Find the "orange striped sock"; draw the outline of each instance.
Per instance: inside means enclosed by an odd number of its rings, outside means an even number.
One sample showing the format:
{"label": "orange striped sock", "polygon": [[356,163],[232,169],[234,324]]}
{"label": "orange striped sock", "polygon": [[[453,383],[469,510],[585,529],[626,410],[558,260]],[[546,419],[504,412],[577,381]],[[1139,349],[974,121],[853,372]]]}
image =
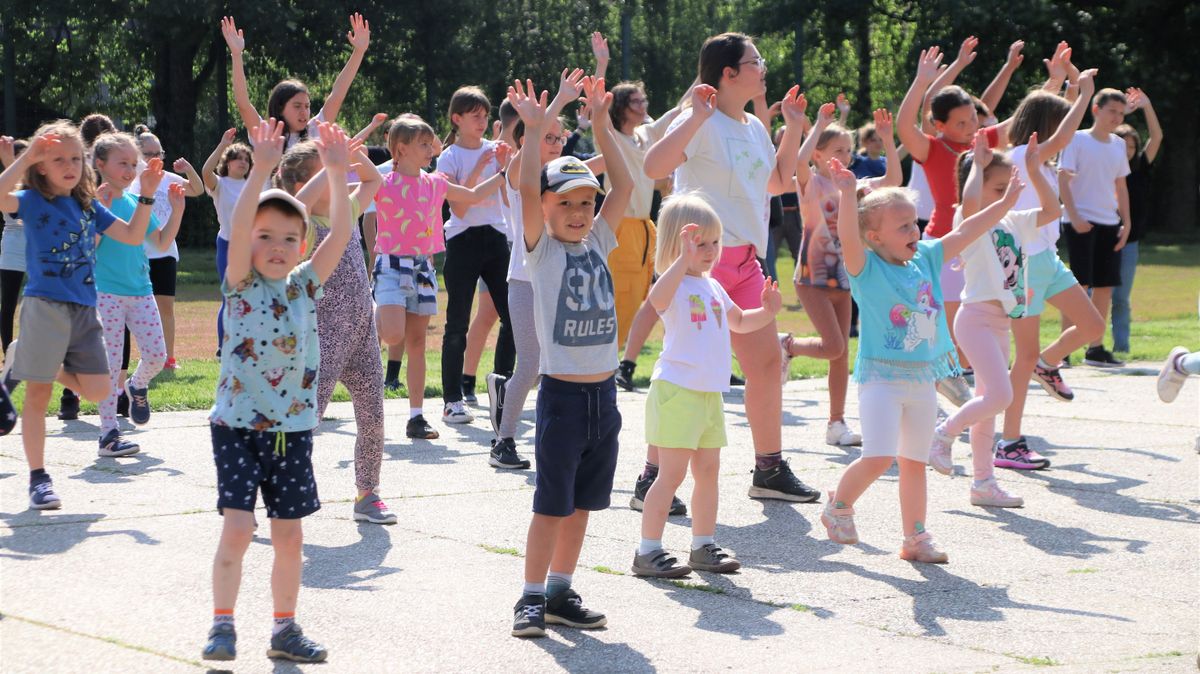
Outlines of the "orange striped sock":
{"label": "orange striped sock", "polygon": [[294,623],[295,613],[293,612],[275,612],[274,616],[273,635],[278,634],[289,628]]}
{"label": "orange striped sock", "polygon": [[213,625],[216,626],[225,623],[234,624],[234,619],[233,608],[229,609],[214,609]]}

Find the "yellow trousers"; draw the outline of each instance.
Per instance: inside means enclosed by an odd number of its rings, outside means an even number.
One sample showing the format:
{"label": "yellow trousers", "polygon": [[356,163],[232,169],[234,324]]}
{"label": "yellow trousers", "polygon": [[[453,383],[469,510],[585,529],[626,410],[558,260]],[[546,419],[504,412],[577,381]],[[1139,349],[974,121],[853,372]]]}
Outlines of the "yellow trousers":
{"label": "yellow trousers", "polygon": [[608,263],[613,278],[619,349],[623,349],[635,315],[647,295],[653,278],[656,241],[656,228],[652,220],[626,217],[621,220],[616,235],[618,246],[609,256]]}

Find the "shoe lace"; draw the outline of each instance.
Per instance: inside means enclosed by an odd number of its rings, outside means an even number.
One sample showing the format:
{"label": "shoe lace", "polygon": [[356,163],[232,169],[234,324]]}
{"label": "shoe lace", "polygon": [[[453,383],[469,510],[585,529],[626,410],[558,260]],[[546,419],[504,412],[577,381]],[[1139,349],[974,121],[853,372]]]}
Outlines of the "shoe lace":
{"label": "shoe lace", "polygon": [[373,505],[379,512],[386,514],[390,512],[386,504],[381,499],[377,499],[373,501]]}
{"label": "shoe lace", "polygon": [[[148,400],[147,395],[143,394],[134,393],[130,396],[132,404],[140,406],[148,404]],[[134,391],[139,390],[137,389],[133,389]]]}
{"label": "shoe lace", "polygon": [[53,493],[52,487],[52,483],[48,481],[34,485],[33,489],[36,494],[44,496],[49,493]]}
{"label": "shoe lace", "polygon": [[522,609],[525,618],[531,620],[540,617],[543,609],[542,605],[534,603],[524,605]]}

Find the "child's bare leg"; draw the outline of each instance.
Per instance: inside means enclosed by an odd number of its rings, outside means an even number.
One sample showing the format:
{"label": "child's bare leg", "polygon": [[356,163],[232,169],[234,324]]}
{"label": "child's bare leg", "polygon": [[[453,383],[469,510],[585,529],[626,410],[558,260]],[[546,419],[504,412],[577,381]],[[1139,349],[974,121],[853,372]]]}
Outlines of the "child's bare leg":
{"label": "child's bare leg", "polygon": [[92,374],[72,373],[60,368],[59,372],[56,378],[59,383],[75,392],[79,396],[90,401],[98,403],[104,400],[109,392],[110,374]]}
{"label": "child's bare leg", "polygon": [[1063,318],[1064,330],[1057,339],[1043,350],[1041,356],[1050,366],[1054,367],[1074,351],[1089,344],[1101,342],[1105,331],[1105,322],[1082,286],[1076,285],[1047,299],[1049,304],[1059,309]]}
{"label": "child's bare leg", "polygon": [[899,486],[900,502],[904,535],[910,537],[922,532],[926,518],[927,501],[926,482],[926,464],[903,457],[897,459],[899,470]]}
{"label": "child's bare leg", "polygon": [[[1040,315],[1013,320],[1011,324],[1015,353],[1009,374],[1012,391],[1012,400],[1004,415],[1002,438],[1006,440],[1017,440],[1021,433],[1021,424],[1029,386],[1038,359],[1039,347]],[[1045,360],[1052,367],[1056,367],[1059,361]]]}
{"label": "child's bare leg", "polygon": [[544,584],[553,559],[562,524],[566,518],[545,515],[534,513],[528,530],[526,547],[525,568],[525,583],[530,584]]}
{"label": "child's bare leg", "polygon": [[833,502],[837,508],[851,507],[866,490],[872,484],[890,468],[894,457],[886,456],[875,457],[861,457],[855,460],[846,470],[839,482]]}
{"label": "child's bare leg", "polygon": [[45,416],[53,389],[53,383],[26,382],[25,397],[22,412],[22,438],[25,455],[30,470],[44,469],[45,432]]}
{"label": "child's bare leg", "polygon": [[[692,536],[714,537],[718,507],[718,478],[720,463],[720,448],[701,448],[691,454],[691,470],[694,482],[692,497]],[[671,504],[668,498],[667,505]]]}
{"label": "child's bare leg", "polygon": [[572,515],[564,518],[558,534],[549,568],[549,572],[568,575],[572,575],[577,565],[584,540],[588,523],[590,511],[576,509]]}
{"label": "child's bare leg", "polygon": [[296,607],[301,580],[303,535],[301,519],[284,519],[272,518],[271,523],[271,538],[274,551],[274,561],[271,580],[273,603],[275,613],[294,614]]}
{"label": "child's bare leg", "polygon": [[410,407],[419,408],[423,406],[425,384],[426,380],[426,366],[425,355],[427,330],[431,317],[417,314],[409,314],[404,325],[404,341],[408,363],[406,375],[406,382]]}
{"label": "child's bare leg", "polygon": [[675,448],[659,448],[651,445],[659,460],[659,472],[653,484],[648,491],[643,503],[643,513],[641,529],[642,538],[648,540],[661,540],[673,496],[682,482],[686,474],[692,450]]}
{"label": "child's bare leg", "polygon": [[382,305],[377,308],[376,313],[377,332],[381,341],[389,347],[389,357],[391,354],[391,347],[403,344],[406,332],[406,312],[404,306],[394,305]]}
{"label": "child's bare leg", "polygon": [[242,566],[244,555],[253,538],[254,528],[254,515],[252,511],[236,510],[225,508],[223,512],[223,526],[221,536],[213,563],[213,607],[218,610],[232,610],[235,606],[239,591],[242,574]]}

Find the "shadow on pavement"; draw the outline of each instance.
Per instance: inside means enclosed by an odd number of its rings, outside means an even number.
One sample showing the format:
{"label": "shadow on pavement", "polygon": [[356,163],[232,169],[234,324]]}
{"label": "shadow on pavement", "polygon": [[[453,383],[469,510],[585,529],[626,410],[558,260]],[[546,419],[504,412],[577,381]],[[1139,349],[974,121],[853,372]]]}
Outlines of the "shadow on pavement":
{"label": "shadow on pavement", "polygon": [[[0,513],[0,517],[11,529],[11,534],[0,538],[0,556],[23,561],[34,561],[43,556],[64,553],[87,539],[105,536],[127,536],[142,545],[158,545],[160,541],[139,530],[127,529],[108,531],[88,531],[92,525],[103,520],[105,515],[98,513],[48,514],[44,511],[29,510],[19,513]],[[55,527],[51,536],[45,527]]]}
{"label": "shadow on pavement", "polygon": [[1000,529],[1021,535],[1027,544],[1051,555],[1086,559],[1098,554],[1109,554],[1110,550],[1094,543],[1106,542],[1123,544],[1126,551],[1140,555],[1149,542],[1147,541],[1097,535],[1079,527],[1061,527],[1044,520],[1024,516],[1012,509],[987,508],[980,512],[968,512],[950,509],[946,514],[972,518],[1000,525]]}
{"label": "shadow on pavement", "polygon": [[605,663],[605,669],[609,671],[630,672],[657,672],[656,668],[646,656],[624,643],[609,643],[601,640],[584,630],[548,626],[548,631],[563,638],[567,643],[562,643],[553,639],[542,638],[528,640],[531,644],[537,646],[553,657],[560,667],[567,671],[585,671],[599,663]]}

